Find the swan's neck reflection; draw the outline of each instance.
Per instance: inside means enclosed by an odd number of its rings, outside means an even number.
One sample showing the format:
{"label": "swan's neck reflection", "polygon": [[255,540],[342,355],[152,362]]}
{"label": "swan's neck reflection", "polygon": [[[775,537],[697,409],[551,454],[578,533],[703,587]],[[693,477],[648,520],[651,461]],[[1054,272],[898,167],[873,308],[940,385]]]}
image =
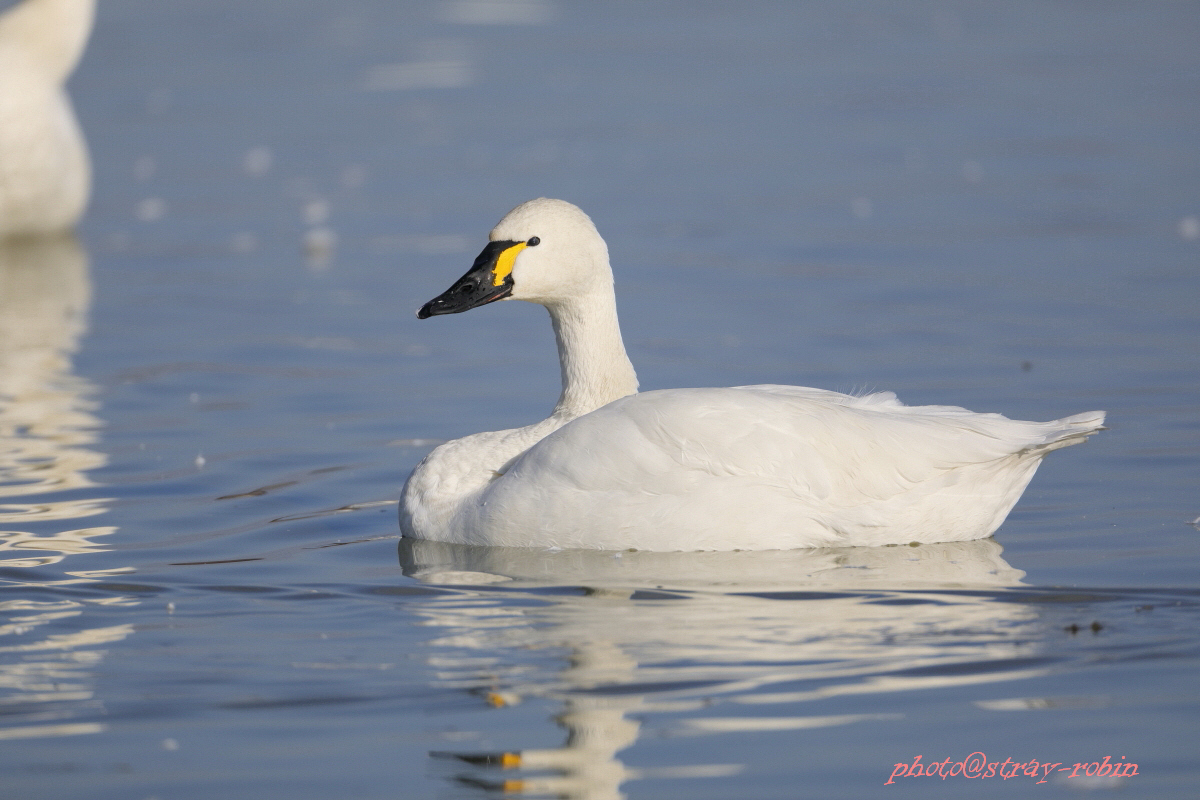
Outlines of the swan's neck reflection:
{"label": "swan's neck reflection", "polygon": [[91,448],[101,424],[95,413],[94,389],[87,381],[72,374],[72,357],[84,332],[91,291],[86,253],[74,238],[69,236],[0,241],[0,503],[0,521],[6,529],[0,536],[0,551],[24,552],[37,551],[54,554],[2,559],[5,566],[33,566],[59,562],[65,555],[97,549],[92,539],[112,532],[109,527],[47,531],[44,524],[97,515],[107,510],[104,499],[53,499],[44,495],[93,486],[88,472],[105,464],[105,455]]}

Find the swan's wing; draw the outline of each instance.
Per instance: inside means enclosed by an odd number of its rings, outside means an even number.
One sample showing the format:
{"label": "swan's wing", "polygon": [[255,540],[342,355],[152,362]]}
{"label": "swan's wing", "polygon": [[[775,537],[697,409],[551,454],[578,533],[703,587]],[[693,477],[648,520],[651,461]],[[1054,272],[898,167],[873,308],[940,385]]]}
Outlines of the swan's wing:
{"label": "swan's wing", "polygon": [[954,407],[908,407],[887,393],[857,397],[800,387],[759,386],[724,389],[690,389],[647,392],[618,400],[555,430],[514,461],[507,473],[490,487],[487,500],[496,515],[527,518],[539,507],[562,521],[565,502],[591,516],[611,516],[615,525],[635,520],[693,517],[703,521],[728,514],[728,525],[737,519],[810,520],[831,542],[843,524],[882,525],[881,506],[925,483],[931,492],[954,481],[958,468],[1027,457],[1026,481],[1042,451],[1099,423],[1087,415],[1050,423],[1019,422],[994,414],[978,414]]}
{"label": "swan's wing", "polygon": [[905,407],[889,392],[858,397],[802,387],[757,386],[728,389],[692,389],[649,392],[621,399],[572,422],[543,439],[519,460],[519,466],[546,476],[553,474],[581,490],[630,487],[659,492],[685,489],[699,475],[745,477],[786,487],[799,494],[847,504],[889,497],[946,470],[998,459],[1055,442],[1069,425],[1015,421],[996,414],[980,414],[949,406]]}
{"label": "swan's wing", "polygon": [[900,446],[903,452],[890,451],[889,456],[917,463],[931,463],[937,469],[979,463],[1023,452],[1038,455],[1085,440],[1089,435],[1103,429],[1105,411],[1091,411],[1048,422],[1013,420],[996,413],[980,413],[956,406],[906,406],[890,391],[856,396],[812,388],[777,385],[736,387],[748,393],[794,401],[800,405],[808,404],[816,415],[821,407],[842,409],[826,416],[827,420],[837,419],[857,430],[868,430],[884,450]]}

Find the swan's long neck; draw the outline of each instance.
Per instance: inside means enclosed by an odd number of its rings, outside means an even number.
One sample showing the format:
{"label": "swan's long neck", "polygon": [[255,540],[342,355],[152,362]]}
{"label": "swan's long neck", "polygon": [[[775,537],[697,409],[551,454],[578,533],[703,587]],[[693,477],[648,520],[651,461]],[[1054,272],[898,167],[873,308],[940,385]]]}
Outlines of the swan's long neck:
{"label": "swan's long neck", "polygon": [[568,301],[548,305],[559,353],[563,391],[554,412],[555,416],[571,419],[583,415],[619,398],[636,393],[638,385],[636,374],[624,348],[617,318],[615,296],[610,284],[586,295],[574,297]]}
{"label": "swan's long neck", "polygon": [[19,54],[25,68],[35,70],[47,80],[61,83],[68,77],[82,54],[92,27],[95,9],[95,0],[26,0],[0,15],[0,56]]}

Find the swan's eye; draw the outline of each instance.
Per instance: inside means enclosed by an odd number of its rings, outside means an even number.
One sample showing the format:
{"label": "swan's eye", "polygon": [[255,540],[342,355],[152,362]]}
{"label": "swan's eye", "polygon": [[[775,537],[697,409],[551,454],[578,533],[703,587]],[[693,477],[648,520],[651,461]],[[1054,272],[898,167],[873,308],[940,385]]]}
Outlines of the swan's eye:
{"label": "swan's eye", "polygon": [[534,236],[526,241],[526,245],[530,247],[537,246],[540,242],[540,237]]}

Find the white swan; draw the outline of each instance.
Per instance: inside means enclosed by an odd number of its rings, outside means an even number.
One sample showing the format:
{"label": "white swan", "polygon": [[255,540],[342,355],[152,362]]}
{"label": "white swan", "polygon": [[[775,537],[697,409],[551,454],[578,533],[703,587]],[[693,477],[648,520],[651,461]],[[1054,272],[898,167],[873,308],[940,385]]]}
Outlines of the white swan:
{"label": "white swan", "polygon": [[461,280],[419,310],[419,318],[459,312],[500,299],[524,299],[548,308],[559,350],[563,390],[551,417],[524,428],[471,435],[437,447],[412,471],[400,501],[400,523],[404,536],[452,543],[508,546],[653,550],[754,550],[972,540],[988,536],[1001,524],[1048,451],[1082,441],[1102,427],[1103,412],[1090,412],[1047,423],[1026,422],[944,406],[908,407],[888,392],[856,397],[818,389],[774,385],[637,392],[637,379],[620,337],[607,247],[587,215],[568,202],[542,198],[517,206],[491,231],[490,242]]}
{"label": "white swan", "polygon": [[53,233],[70,229],[80,218],[89,196],[91,175],[85,141],[63,85],[82,54],[92,26],[96,0],[26,0],[0,14],[0,237]]}

